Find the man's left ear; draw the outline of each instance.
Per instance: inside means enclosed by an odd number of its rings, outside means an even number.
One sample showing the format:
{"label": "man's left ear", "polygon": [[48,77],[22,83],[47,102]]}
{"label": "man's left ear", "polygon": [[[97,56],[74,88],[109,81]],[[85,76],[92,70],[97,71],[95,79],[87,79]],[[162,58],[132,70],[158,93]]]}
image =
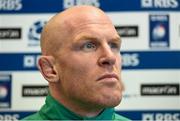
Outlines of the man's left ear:
{"label": "man's left ear", "polygon": [[59,77],[57,69],[55,65],[55,60],[53,56],[41,56],[38,61],[38,67],[41,73],[46,80],[50,83],[54,82],[58,82],[59,81]]}

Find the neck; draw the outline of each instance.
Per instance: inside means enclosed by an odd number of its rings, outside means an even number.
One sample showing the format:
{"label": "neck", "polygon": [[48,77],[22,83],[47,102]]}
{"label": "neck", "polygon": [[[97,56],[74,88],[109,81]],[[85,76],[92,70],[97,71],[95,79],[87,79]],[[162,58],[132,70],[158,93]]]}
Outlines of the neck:
{"label": "neck", "polygon": [[[103,109],[102,108],[98,108],[95,106],[91,106],[86,104],[82,105],[84,104],[79,102],[78,103],[75,101],[68,100],[63,94],[60,94],[59,90],[54,88],[53,87],[53,91],[49,86],[50,90],[50,92],[53,98],[54,98],[60,103],[66,107],[68,109],[76,114],[77,114],[84,117],[94,117],[98,115],[102,112]],[[91,108],[94,107],[96,108]]]}

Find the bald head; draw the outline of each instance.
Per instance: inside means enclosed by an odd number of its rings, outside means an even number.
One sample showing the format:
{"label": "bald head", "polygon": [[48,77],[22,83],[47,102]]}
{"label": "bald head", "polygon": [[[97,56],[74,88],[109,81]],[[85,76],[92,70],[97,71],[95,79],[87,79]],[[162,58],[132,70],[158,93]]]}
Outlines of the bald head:
{"label": "bald head", "polygon": [[41,46],[42,54],[45,55],[54,55],[56,51],[60,49],[63,44],[64,41],[67,41],[73,38],[73,34],[75,33],[77,29],[82,29],[78,27],[89,24],[99,24],[97,23],[106,24],[112,24],[110,19],[107,17],[103,11],[99,9],[92,6],[76,6],[71,8],[70,8],[58,14],[51,18],[45,26],[42,32],[41,37]]}
{"label": "bald head", "polygon": [[[51,18],[44,28],[42,34],[41,38],[41,42],[42,54],[45,56],[41,56],[38,62],[39,68],[44,77],[48,80],[50,92],[52,93],[53,97],[66,106],[74,112],[83,116],[94,116],[99,114],[104,108],[116,106],[120,102],[121,98],[121,89],[120,79],[119,75],[120,71],[119,65],[121,64],[121,58],[119,52],[121,40],[116,31],[111,21],[103,11],[97,8],[90,6],[75,6],[60,13]],[[105,79],[101,78],[108,74],[112,74],[117,76],[112,79],[108,79],[104,81],[98,81]]]}

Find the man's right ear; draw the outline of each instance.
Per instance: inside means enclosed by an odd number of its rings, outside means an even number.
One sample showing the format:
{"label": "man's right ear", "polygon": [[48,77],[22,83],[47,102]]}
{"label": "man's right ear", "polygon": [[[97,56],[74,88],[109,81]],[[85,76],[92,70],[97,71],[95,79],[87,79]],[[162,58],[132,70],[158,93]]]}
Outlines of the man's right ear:
{"label": "man's right ear", "polygon": [[56,67],[55,64],[55,60],[53,56],[41,56],[38,61],[38,67],[41,73],[46,80],[51,83],[52,82],[58,82],[59,78],[58,72]]}

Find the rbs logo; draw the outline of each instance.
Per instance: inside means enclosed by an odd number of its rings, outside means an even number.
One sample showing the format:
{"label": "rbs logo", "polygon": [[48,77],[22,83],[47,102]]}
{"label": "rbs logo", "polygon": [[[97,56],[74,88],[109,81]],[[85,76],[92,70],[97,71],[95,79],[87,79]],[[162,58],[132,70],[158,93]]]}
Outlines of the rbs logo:
{"label": "rbs logo", "polygon": [[5,115],[1,114],[0,115],[0,121],[17,121],[19,118],[20,117],[19,114],[3,114]]}
{"label": "rbs logo", "polygon": [[178,113],[154,113],[156,114],[152,113],[146,113],[142,115],[142,120],[145,121],[179,121],[180,119],[180,114]]}
{"label": "rbs logo", "polygon": [[37,65],[40,55],[24,55],[23,66],[23,67],[28,68],[36,68],[37,66]]}
{"label": "rbs logo", "polygon": [[64,0],[63,6],[64,4],[64,9],[66,9],[76,5],[91,5],[96,7],[100,7],[100,3],[98,1],[100,0]]}
{"label": "rbs logo", "polygon": [[125,53],[127,54],[122,54],[122,66],[126,67],[128,66],[135,67],[133,66],[138,66],[140,62],[139,61],[139,55],[136,53],[129,54]]}
{"label": "rbs logo", "polygon": [[22,9],[22,3],[21,2],[23,1],[19,0],[0,0],[0,10],[13,10],[17,11],[21,9]]}
{"label": "rbs logo", "polygon": [[176,0],[141,0],[141,6],[145,8],[177,8],[178,6],[178,1]]}

